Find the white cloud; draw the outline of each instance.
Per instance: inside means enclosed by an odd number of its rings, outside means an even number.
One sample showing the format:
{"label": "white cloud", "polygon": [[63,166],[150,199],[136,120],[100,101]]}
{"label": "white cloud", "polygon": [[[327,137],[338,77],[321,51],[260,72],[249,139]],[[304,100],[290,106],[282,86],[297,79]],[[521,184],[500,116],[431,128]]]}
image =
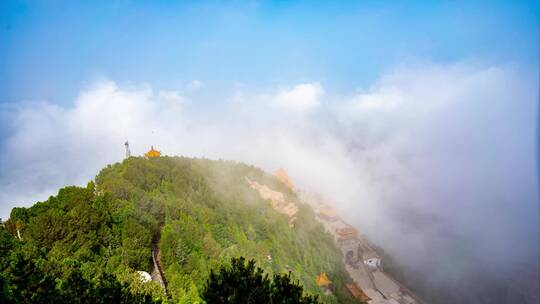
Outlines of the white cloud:
{"label": "white cloud", "polygon": [[279,106],[287,110],[293,111],[297,111],[301,112],[311,110],[319,106],[320,100],[324,94],[324,90],[322,86],[318,83],[306,83],[297,85],[290,89],[285,89],[278,92],[273,98],[275,103]]}

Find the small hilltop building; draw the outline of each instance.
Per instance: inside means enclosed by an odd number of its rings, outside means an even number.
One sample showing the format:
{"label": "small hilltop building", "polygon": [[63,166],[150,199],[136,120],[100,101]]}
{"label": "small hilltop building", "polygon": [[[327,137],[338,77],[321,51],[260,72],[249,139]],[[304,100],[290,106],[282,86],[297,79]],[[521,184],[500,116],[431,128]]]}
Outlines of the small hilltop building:
{"label": "small hilltop building", "polygon": [[323,272],[319,274],[316,279],[316,284],[319,286],[324,287],[329,285],[332,284],[331,280],[328,278],[325,272]]}
{"label": "small hilltop building", "polygon": [[371,300],[361,288],[355,283],[350,283],[352,284],[346,284],[346,288],[348,289],[352,296],[360,301],[360,303],[367,303]]}
{"label": "small hilltop building", "polygon": [[381,259],[378,254],[374,251],[366,251],[368,252],[364,252],[362,256],[364,264],[365,264],[371,268],[372,269],[380,269],[381,267]]}
{"label": "small hilltop building", "polygon": [[275,174],[277,178],[277,179],[287,186],[289,189],[293,190],[294,188],[294,186],[290,179],[286,170],[282,168],[281,168],[277,170]]}
{"label": "small hilltop building", "polygon": [[325,272],[321,272],[316,278],[316,283],[317,285],[325,290],[325,293],[329,294],[332,292],[332,288],[333,288],[332,282],[327,276]]}
{"label": "small hilltop building", "polygon": [[151,276],[148,272],[144,271],[137,271],[138,275],[139,274],[141,282],[146,283],[152,281],[152,277]]}
{"label": "small hilltop building", "polygon": [[358,233],[356,229],[349,225],[345,225],[347,226],[341,227],[336,229],[337,241],[337,243],[341,246],[343,246],[349,244],[354,244],[358,243]]}
{"label": "small hilltop building", "polygon": [[288,217],[288,222],[290,227],[294,227],[294,224],[296,220],[298,211],[298,207],[292,202],[287,201],[283,193],[271,189],[265,185],[260,184],[255,181],[253,181],[246,177],[246,180],[250,187],[258,191],[260,196],[265,200],[270,200],[271,206],[278,212],[284,214]]}
{"label": "small hilltop building", "polygon": [[154,158],[159,157],[161,156],[161,152],[157,150],[154,149],[152,145],[151,148],[148,152],[145,153],[145,157],[148,158]]}

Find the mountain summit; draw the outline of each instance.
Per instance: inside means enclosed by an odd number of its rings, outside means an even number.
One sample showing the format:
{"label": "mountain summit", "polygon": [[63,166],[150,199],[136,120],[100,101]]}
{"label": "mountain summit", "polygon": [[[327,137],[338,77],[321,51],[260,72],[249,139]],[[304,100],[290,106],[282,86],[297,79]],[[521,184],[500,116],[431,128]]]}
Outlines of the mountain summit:
{"label": "mountain summit", "polygon": [[[355,303],[345,284],[353,283],[342,261],[342,255],[331,236],[317,220],[313,209],[302,202],[289,185],[255,167],[236,162],[178,157],[129,157],[121,163],[107,166],[84,188],[72,186],[61,189],[58,194],[29,208],[13,208],[9,219],[1,230],[0,258],[2,298],[14,302],[38,302],[67,301],[77,299],[81,302],[106,301],[110,299],[120,299],[124,302],[201,302],[201,296],[211,272],[232,259],[241,256],[253,261],[268,275],[290,273],[291,280],[303,286],[305,294],[316,295],[324,303]],[[332,285],[318,286],[317,277],[324,273]]]}

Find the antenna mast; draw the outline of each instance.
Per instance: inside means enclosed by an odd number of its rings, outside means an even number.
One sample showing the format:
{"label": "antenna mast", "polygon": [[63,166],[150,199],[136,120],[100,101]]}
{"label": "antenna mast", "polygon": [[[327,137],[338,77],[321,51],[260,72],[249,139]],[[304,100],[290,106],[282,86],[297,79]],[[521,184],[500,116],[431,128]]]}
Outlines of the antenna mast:
{"label": "antenna mast", "polygon": [[131,154],[128,141],[126,141],[125,144],[126,154],[126,158],[132,157],[131,156]]}

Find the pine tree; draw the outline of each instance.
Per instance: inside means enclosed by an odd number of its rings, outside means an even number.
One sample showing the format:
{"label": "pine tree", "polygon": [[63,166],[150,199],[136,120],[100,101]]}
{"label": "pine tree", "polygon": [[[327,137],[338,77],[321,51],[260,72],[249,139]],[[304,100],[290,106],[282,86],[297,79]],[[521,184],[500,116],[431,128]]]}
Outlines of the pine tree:
{"label": "pine tree", "polygon": [[227,304],[238,303],[242,304],[257,303],[269,303],[274,304],[295,303],[306,304],[319,303],[317,297],[303,295],[303,287],[297,283],[292,281],[290,273],[286,275],[274,275],[273,280],[260,268],[255,266],[255,260],[246,261],[243,257],[231,258],[231,265],[222,265],[217,272],[212,271],[202,294],[203,299],[209,303]]}

